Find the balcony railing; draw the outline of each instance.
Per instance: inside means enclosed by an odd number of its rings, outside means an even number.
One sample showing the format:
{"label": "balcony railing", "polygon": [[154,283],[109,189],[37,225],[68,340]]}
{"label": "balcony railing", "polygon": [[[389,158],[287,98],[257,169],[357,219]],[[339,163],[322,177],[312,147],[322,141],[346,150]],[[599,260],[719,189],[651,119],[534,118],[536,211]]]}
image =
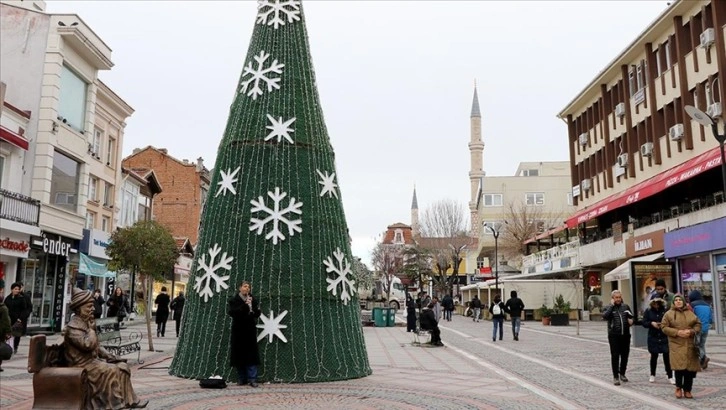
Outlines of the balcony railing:
{"label": "balcony railing", "polygon": [[4,219],[26,224],[34,226],[38,226],[40,213],[40,201],[21,194],[6,190],[0,188],[0,219]]}
{"label": "balcony railing", "polygon": [[523,257],[522,266],[525,267],[533,266],[538,263],[542,262],[567,256],[575,255],[579,246],[579,240],[575,240],[564,244]]}

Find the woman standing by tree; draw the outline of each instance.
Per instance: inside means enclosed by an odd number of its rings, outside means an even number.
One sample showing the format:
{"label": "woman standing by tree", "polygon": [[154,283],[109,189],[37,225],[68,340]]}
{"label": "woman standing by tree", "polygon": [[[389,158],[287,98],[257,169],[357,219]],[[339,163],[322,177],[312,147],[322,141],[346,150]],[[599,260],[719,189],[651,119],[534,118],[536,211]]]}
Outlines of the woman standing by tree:
{"label": "woman standing by tree", "polygon": [[668,338],[671,367],[675,372],[676,389],[674,394],[678,398],[693,398],[691,391],[696,373],[701,369],[699,360],[698,351],[694,341],[694,336],[701,331],[701,323],[693,312],[689,310],[682,295],[676,294],[673,298],[672,308],[664,315],[661,328]]}

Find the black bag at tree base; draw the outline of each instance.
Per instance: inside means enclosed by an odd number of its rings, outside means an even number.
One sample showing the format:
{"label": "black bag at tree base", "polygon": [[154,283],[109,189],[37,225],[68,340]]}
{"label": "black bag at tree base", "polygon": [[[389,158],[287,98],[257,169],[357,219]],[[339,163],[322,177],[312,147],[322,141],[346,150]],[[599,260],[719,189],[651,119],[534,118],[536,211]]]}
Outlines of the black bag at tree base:
{"label": "black bag at tree base", "polygon": [[199,381],[199,384],[201,388],[219,389],[226,388],[227,386],[226,382],[224,379],[220,378],[206,378],[208,379],[203,379]]}

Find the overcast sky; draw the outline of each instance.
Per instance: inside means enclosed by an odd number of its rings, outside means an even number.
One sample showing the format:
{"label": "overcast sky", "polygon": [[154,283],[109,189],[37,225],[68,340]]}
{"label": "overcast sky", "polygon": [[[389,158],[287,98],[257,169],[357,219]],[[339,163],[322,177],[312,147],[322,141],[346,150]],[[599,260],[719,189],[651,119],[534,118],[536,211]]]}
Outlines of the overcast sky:
{"label": "overcast sky", "polygon": [[[420,210],[438,200],[448,198],[469,203],[469,119],[475,78],[478,84],[484,143],[484,169],[488,176],[512,175],[520,161],[567,160],[566,127],[555,115],[666,8],[666,1],[565,1],[561,2],[473,1],[303,1],[317,82],[331,141],[336,153],[338,177],[355,255],[367,261],[376,237],[392,222],[410,223],[411,192],[416,184]],[[99,77],[136,110],[127,123],[123,151],[125,157],[136,147],[153,146],[166,149],[176,158],[194,160],[201,155],[211,169],[245,59],[256,15],[256,1],[49,1],[46,10],[52,13],[77,13],[112,49],[113,70],[101,73]]]}

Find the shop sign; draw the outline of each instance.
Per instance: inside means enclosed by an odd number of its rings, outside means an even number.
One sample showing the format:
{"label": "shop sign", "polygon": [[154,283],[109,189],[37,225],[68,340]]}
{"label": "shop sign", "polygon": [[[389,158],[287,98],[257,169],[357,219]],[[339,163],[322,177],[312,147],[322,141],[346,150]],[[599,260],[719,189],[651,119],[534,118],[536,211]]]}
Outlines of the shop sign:
{"label": "shop sign", "polygon": [[545,272],[547,271],[551,271],[553,266],[551,260],[546,260],[544,263],[543,268]]}
{"label": "shop sign", "polygon": [[687,227],[669,232],[665,234],[664,244],[665,256],[667,258],[712,251],[726,248],[726,218],[721,218],[713,221]]}
{"label": "shop sign", "polygon": [[7,238],[0,240],[0,253],[10,256],[28,257],[27,256],[30,246],[28,242],[20,240],[14,240],[9,237],[5,237]]}
{"label": "shop sign", "polygon": [[[50,234],[43,233],[40,238],[34,237],[32,241],[32,246],[41,248],[47,254],[67,257],[71,254],[78,253],[77,249],[73,248],[73,244],[74,240]],[[48,238],[51,235],[57,238]]]}
{"label": "shop sign", "polygon": [[65,280],[65,273],[66,271],[65,266],[62,266],[56,271],[55,286],[54,304],[53,321],[52,328],[57,332],[61,332],[62,320],[63,297],[64,293],[63,291]]}
{"label": "shop sign", "polygon": [[108,260],[109,258],[106,252],[106,248],[110,245],[110,233],[96,229],[83,229],[83,238],[80,245],[80,251],[90,256]]}
{"label": "shop sign", "polygon": [[648,254],[664,250],[664,245],[663,240],[665,231],[661,229],[647,234],[636,236],[626,239],[625,243],[626,247],[626,256],[629,258],[636,256]]}

